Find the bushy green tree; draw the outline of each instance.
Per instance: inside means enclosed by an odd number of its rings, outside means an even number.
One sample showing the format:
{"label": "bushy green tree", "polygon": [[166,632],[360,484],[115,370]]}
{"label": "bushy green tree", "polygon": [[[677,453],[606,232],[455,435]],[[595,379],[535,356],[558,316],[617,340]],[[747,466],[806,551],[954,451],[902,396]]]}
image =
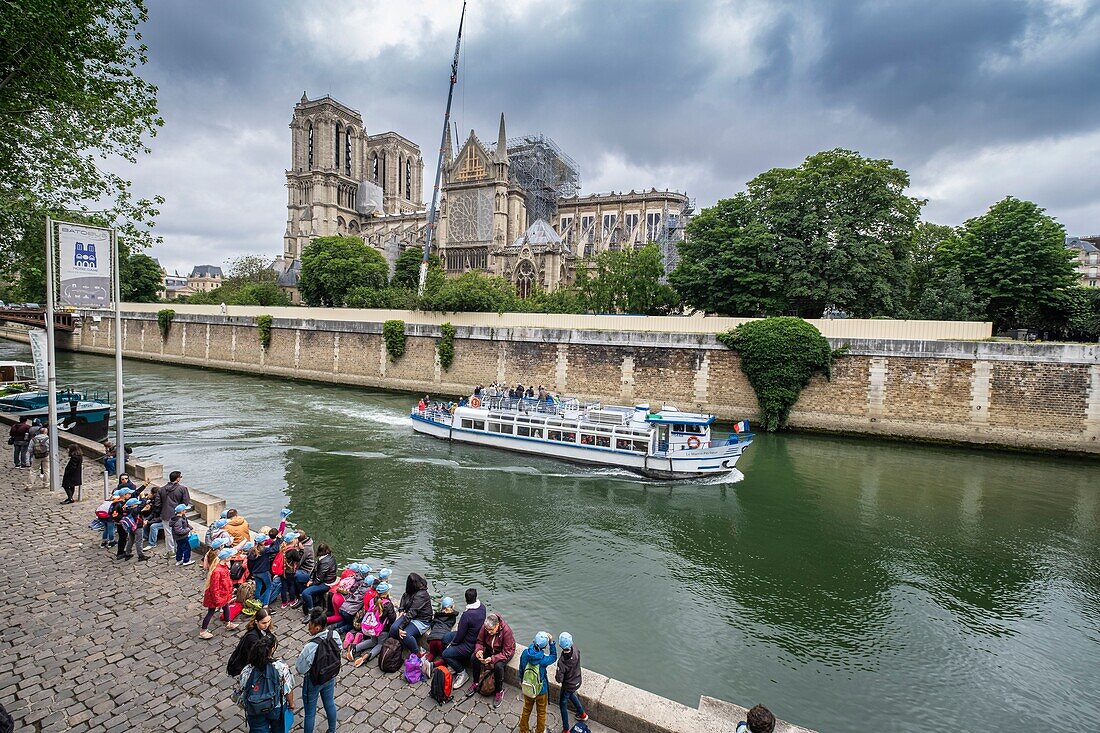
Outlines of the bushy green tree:
{"label": "bushy green tree", "polygon": [[345,236],[329,236],[315,239],[303,250],[299,283],[299,291],[306,304],[312,306],[341,307],[346,304],[348,294],[353,288],[362,287],[380,289],[386,287],[389,271],[388,264],[382,254],[365,244],[361,238]]}
{"label": "bushy green tree", "polygon": [[[395,272],[389,284],[393,287],[409,288],[415,291],[419,285],[419,270],[423,255],[423,247],[409,247],[400,254],[395,264]],[[440,258],[436,255],[430,255],[429,260],[429,275],[434,271],[442,272],[442,264]]]}
{"label": "bushy green tree", "polygon": [[348,292],[346,306],[353,308],[412,310],[416,308],[417,302],[415,290],[397,287],[391,287],[379,289],[364,287],[357,287]]}
{"label": "bushy green tree", "polygon": [[163,278],[161,268],[153,258],[141,253],[124,253],[120,251],[120,265],[121,277],[119,281],[120,295],[123,302],[130,302],[147,303],[158,302],[158,294],[163,284]]}
{"label": "bushy green tree", "polygon": [[583,295],[577,288],[564,286],[550,292],[539,289],[527,298],[519,302],[519,306],[524,312],[539,313],[579,314],[586,312],[586,305]]}
{"label": "bushy green tree", "polygon": [[[688,306],[729,315],[789,314],[817,318],[830,305],[856,316],[893,315],[901,312],[908,280],[909,252],[923,201],[904,195],[910,176],[887,160],[870,159],[848,150],[839,149],[810,155],[798,168],[770,170],[749,181],[747,193],[705,211],[688,228],[688,240],[700,237],[698,247],[692,241],[684,246],[679,272],[672,277]],[[712,286],[706,281],[708,275],[722,285]]]}
{"label": "bushy green tree", "polygon": [[918,303],[907,311],[907,317],[915,319],[934,320],[982,320],[985,316],[985,304],[977,299],[956,267],[939,266],[932,269],[925,282]]}
{"label": "bushy green tree", "polygon": [[908,292],[906,298],[906,309],[916,310],[926,291],[933,282],[942,279],[942,274],[937,272],[952,267],[944,264],[944,251],[957,244],[958,234],[955,228],[922,221],[916,228],[910,254]]}
{"label": "bushy green tree", "polygon": [[667,313],[678,304],[676,292],[672,287],[660,282],[664,269],[660,249],[656,244],[650,243],[641,248],[602,252],[593,260],[591,268],[581,268],[578,273],[577,288],[582,296],[587,309],[599,313],[621,313],[655,315]]}
{"label": "bushy green tree", "polygon": [[474,271],[470,271],[456,278],[446,278],[435,292],[425,294],[422,304],[424,309],[445,312],[505,312],[518,310],[519,300],[513,285],[503,278]]}
{"label": "bushy green tree", "polygon": [[4,3],[0,18],[0,261],[13,261],[19,276],[34,280],[33,262],[22,270],[17,245],[26,233],[36,228],[40,217],[49,210],[63,219],[73,218],[61,212],[100,210],[105,224],[114,224],[134,248],[152,239],[148,229],[162,199],[134,199],[130,182],[99,164],[104,157],[134,162],[148,150],[146,142],[163,123],[157,110],[156,88],[136,74],[147,59],[139,28],[148,18],[143,0],[24,0]]}
{"label": "bushy green tree", "polygon": [[679,244],[680,262],[668,279],[685,303],[705,312],[745,316],[757,316],[779,313],[785,311],[784,285],[777,259],[774,237],[757,217],[754,205],[747,194],[741,193],[704,210],[688,224],[686,240]]}
{"label": "bushy green tree", "polygon": [[994,205],[984,215],[967,220],[962,228],[958,240],[943,248],[944,262],[956,267],[975,296],[986,304],[986,317],[994,323],[995,329],[1031,326],[1026,315],[1040,308],[1056,306],[1061,291],[1075,284],[1076,278],[1071,254],[1065,249],[1065,228],[1034,203],[1009,196]]}

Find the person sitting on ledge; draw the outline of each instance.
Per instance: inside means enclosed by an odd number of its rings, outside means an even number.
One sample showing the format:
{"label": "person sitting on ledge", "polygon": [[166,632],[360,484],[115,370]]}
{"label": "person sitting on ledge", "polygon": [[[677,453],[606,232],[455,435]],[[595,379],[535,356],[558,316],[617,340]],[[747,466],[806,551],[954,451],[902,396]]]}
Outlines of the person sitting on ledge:
{"label": "person sitting on ledge", "polygon": [[445,648],[442,653],[442,661],[448,665],[457,676],[454,681],[453,688],[459,690],[468,679],[465,669],[469,663],[486,617],[486,610],[478,598],[476,588],[468,588],[465,592],[465,608],[459,619],[457,629],[445,635],[443,641]]}
{"label": "person sitting on ledge", "polygon": [[508,662],[515,654],[515,641],[513,632],[498,612],[488,614],[476,642],[472,664],[473,682],[466,693],[467,698],[477,692],[484,675],[493,675],[494,695],[493,707],[498,708],[502,702],[504,691],[504,671]]}
{"label": "person sitting on ledge", "polygon": [[245,518],[239,515],[237,509],[229,509],[226,514],[227,522],[225,528],[234,541],[234,545],[251,539],[251,536],[248,524]]}
{"label": "person sitting on ledge", "polygon": [[748,710],[747,717],[747,721],[743,721],[739,722],[736,729],[736,733],[773,733],[776,722],[775,716],[763,705],[758,704]]}

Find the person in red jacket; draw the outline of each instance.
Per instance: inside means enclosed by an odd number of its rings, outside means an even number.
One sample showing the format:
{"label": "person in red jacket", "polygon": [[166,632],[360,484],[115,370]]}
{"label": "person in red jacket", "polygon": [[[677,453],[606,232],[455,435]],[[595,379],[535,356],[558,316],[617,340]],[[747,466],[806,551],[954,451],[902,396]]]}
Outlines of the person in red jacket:
{"label": "person in red jacket", "polygon": [[222,549],[210,565],[204,588],[203,606],[208,610],[201,625],[200,638],[209,639],[214,635],[207,629],[216,611],[221,608],[227,631],[235,631],[239,627],[230,621],[229,604],[233,596],[233,586],[230,578],[227,562],[233,554],[233,549]]}
{"label": "person in red jacket", "polygon": [[495,692],[494,696],[493,707],[498,708],[501,704],[504,692],[504,669],[515,653],[515,641],[513,632],[498,612],[488,614],[476,642],[472,663],[473,683],[466,693],[467,697],[475,693],[478,689],[483,674],[493,674]]}

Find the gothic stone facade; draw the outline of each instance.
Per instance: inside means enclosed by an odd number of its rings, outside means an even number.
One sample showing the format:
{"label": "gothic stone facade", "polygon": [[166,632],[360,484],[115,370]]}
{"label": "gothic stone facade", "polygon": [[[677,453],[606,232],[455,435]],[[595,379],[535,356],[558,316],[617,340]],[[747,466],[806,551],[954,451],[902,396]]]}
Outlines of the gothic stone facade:
{"label": "gothic stone facade", "polygon": [[[686,195],[665,191],[560,198],[557,220],[537,229],[528,221],[524,193],[511,174],[504,117],[502,113],[495,147],[483,143],[472,130],[455,156],[449,129],[444,140],[444,172],[435,245],[449,275],[478,270],[503,276],[528,293],[537,287],[548,291],[572,282],[581,259],[603,251],[663,239],[667,242],[680,238],[691,210]],[[292,117],[292,168],[287,170],[288,214],[280,284],[293,291],[302,250],[316,236],[358,235],[393,262],[404,248],[423,246],[428,211],[422,198],[424,166],[420,148],[394,131],[369,135],[360,113],[328,96],[310,101],[304,93]]]}

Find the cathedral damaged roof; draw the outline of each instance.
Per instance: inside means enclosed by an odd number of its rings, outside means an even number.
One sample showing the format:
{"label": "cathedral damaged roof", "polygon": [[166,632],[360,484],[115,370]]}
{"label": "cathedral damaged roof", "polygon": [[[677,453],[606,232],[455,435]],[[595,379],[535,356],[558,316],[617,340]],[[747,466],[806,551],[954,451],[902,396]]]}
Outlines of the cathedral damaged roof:
{"label": "cathedral damaged roof", "polygon": [[549,250],[560,250],[569,253],[569,248],[560,237],[546,221],[538,219],[519,237],[504,250],[510,252],[519,252],[526,244],[535,254]]}

